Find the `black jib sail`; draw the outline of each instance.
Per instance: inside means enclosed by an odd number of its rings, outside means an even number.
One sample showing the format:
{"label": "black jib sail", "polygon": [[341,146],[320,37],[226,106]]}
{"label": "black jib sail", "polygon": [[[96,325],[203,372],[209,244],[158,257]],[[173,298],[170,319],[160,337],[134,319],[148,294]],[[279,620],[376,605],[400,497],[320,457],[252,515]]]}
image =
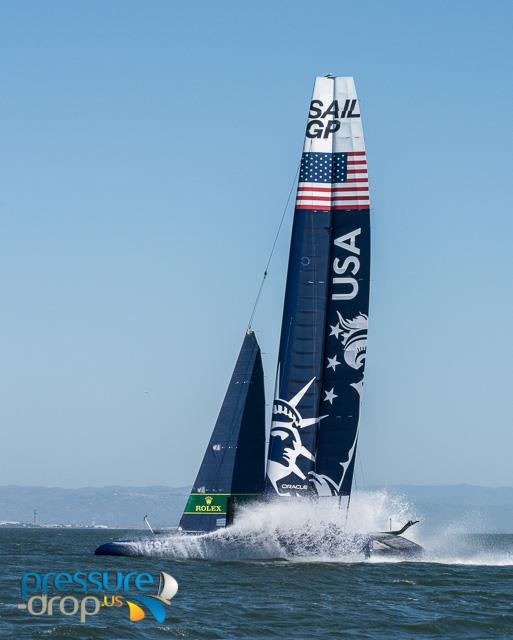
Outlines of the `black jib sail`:
{"label": "black jib sail", "polygon": [[226,394],[207,449],[180,522],[180,529],[184,531],[208,532],[232,523],[235,503],[262,493],[264,477],[265,439],[265,405],[263,372],[260,349],[254,333],[250,330],[246,335]]}
{"label": "black jib sail", "polygon": [[300,171],[293,226],[278,363],[278,371],[270,437],[266,485],[266,493],[290,496],[315,492],[319,495],[350,495],[357,438],[366,349],[369,294],[370,239],[369,230],[369,196],[366,156],[358,101],[353,78],[322,77],[316,79],[310,110]]}

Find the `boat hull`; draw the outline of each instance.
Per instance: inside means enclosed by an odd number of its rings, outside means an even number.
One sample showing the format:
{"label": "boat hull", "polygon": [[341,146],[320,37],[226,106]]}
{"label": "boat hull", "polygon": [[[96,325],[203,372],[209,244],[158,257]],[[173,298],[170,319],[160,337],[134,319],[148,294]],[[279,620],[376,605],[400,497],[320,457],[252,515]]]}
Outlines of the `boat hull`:
{"label": "boat hull", "polygon": [[[178,551],[181,558],[191,557],[226,560],[265,559],[323,558],[329,560],[344,558],[362,559],[366,558],[415,559],[421,558],[425,551],[420,545],[398,535],[390,534],[345,534],[340,531],[333,531],[333,535],[322,538],[307,533],[275,532],[271,541],[264,536],[249,539],[244,535],[227,533],[220,538],[207,533],[196,535],[179,533],[114,541],[100,545],[95,551],[95,555],[110,556],[142,557],[149,556],[174,557]],[[182,547],[190,548],[189,552]],[[198,548],[201,552],[198,556]]]}
{"label": "boat hull", "polygon": [[95,555],[102,556],[123,556],[136,557],[142,555],[139,549],[130,541],[119,541],[117,542],[110,542],[101,545],[95,549]]}

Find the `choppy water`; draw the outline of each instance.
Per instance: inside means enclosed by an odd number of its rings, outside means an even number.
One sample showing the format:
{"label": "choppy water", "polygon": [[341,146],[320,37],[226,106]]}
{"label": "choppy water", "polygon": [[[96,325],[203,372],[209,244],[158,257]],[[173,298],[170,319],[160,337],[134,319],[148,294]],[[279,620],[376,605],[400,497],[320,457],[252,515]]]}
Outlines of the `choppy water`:
{"label": "choppy water", "polygon": [[[451,533],[423,538],[421,528],[414,536],[428,548],[426,557],[420,562],[366,561],[348,556],[326,558],[325,548],[317,555],[312,550],[304,557],[273,559],[254,559],[214,560],[216,549],[224,549],[220,557],[226,558],[230,539],[221,533],[220,546],[212,545],[198,554],[198,546],[169,553],[136,558],[93,556],[95,546],[112,539],[132,535],[136,532],[89,530],[42,530],[0,529],[0,638],[23,639],[27,638],[128,640],[132,638],[248,639],[291,638],[298,640],[346,638],[369,639],[444,638],[513,639],[513,535],[474,535]],[[129,622],[126,608],[104,610],[85,624],[61,615],[34,617],[18,609],[21,575],[26,572],[73,572],[90,570],[168,572],[178,580],[180,590],[172,603],[165,623],[159,625],[151,617],[136,623]],[[253,538],[248,545],[276,553],[268,534],[266,539]],[[309,528],[320,526],[318,514],[314,514],[316,522],[308,523]],[[246,534],[250,533],[250,520],[245,520]]]}

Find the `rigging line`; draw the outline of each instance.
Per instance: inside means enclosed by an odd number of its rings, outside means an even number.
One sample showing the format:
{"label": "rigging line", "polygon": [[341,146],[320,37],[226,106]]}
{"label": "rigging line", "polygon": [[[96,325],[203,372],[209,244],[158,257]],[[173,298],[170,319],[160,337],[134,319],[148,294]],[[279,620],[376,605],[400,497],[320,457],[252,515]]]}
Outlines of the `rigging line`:
{"label": "rigging line", "polygon": [[253,307],[248,325],[247,332],[251,330],[254,318],[262,292],[265,281],[268,274],[268,270],[275,251],[276,246],[284,221],[294,189],[295,184],[299,173],[301,164],[299,163],[296,170],[283,211],[274,239],[268,259],[265,267],[264,272],[258,291]]}
{"label": "rigging line", "polygon": [[357,457],[360,468],[360,472],[362,480],[363,485],[364,487],[366,486],[366,482],[365,477],[361,454],[360,453]]}

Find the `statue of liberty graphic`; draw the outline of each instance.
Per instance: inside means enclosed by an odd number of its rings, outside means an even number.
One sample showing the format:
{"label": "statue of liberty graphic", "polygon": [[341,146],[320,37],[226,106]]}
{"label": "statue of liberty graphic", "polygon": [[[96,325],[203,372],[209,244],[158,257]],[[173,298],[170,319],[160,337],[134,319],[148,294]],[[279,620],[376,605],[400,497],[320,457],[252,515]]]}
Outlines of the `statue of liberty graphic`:
{"label": "statue of liberty graphic", "polygon": [[301,429],[316,424],[326,416],[311,418],[303,418],[297,407],[315,379],[314,376],[289,402],[279,398],[277,392],[273,406],[273,417],[270,434],[270,451],[267,469],[267,476],[277,494],[281,496],[291,496],[289,492],[284,493],[279,490],[277,482],[292,474],[296,475],[300,480],[305,481],[306,477],[297,464],[297,459],[301,456],[313,461],[315,457],[313,453],[303,445],[301,437]]}

